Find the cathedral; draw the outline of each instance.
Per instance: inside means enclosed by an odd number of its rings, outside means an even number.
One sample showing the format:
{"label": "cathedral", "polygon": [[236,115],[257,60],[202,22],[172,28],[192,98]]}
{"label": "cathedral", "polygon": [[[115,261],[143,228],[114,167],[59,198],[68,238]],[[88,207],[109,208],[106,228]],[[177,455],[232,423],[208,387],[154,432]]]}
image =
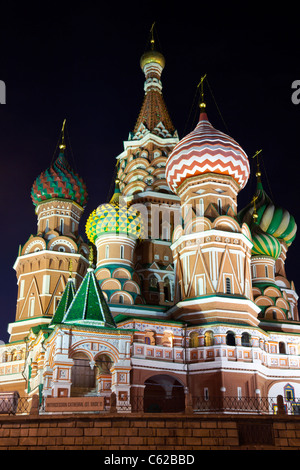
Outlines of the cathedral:
{"label": "cathedral", "polygon": [[246,185],[250,174],[249,157],[237,141],[214,127],[202,93],[200,102],[198,123],[192,132],[180,139],[169,114],[163,97],[161,77],[166,59],[156,48],[152,37],[150,49],[141,57],[140,65],[145,77],[143,102],[135,125],[116,160],[115,188],[109,203],[100,203],[89,216],[85,228],[81,229],[80,222],[88,197],[85,181],[70,167],[63,123],[59,148],[53,163],[33,181],[31,196],[37,219],[37,232],[21,245],[14,265],[18,287],[15,319],[8,325],[9,343],[0,345],[0,392],[18,392],[20,397],[38,396],[41,404],[49,398],[103,397],[106,409],[114,406],[117,411],[184,411],[189,407],[196,410],[199,400],[208,401],[213,397],[275,397],[281,394],[287,403],[300,398],[300,324],[295,286],[286,276],[285,265],[289,246],[293,243],[297,228],[294,218],[287,209],[276,206],[265,190],[258,152],[256,163],[256,191],[246,207],[238,208],[237,197]]}

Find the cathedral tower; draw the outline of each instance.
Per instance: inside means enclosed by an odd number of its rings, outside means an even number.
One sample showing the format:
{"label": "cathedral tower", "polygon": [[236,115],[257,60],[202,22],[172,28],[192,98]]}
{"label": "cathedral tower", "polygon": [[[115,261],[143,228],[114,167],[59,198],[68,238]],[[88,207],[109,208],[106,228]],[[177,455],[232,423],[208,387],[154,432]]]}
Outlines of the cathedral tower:
{"label": "cathedral tower", "polygon": [[62,129],[58,155],[50,167],[41,173],[33,183],[31,195],[37,217],[37,235],[31,235],[27,242],[19,250],[19,254],[14,266],[18,281],[18,296],[15,322],[9,325],[10,341],[22,340],[33,326],[43,324],[48,324],[56,310],[65,288],[69,274],[71,263],[77,288],[85,274],[88,263],[88,246],[78,234],[78,227],[80,219],[87,201],[87,195],[86,186],[82,179],[73,171],[66,157],[66,147],[64,135],[65,121]]}
{"label": "cathedral tower", "polygon": [[214,321],[236,321],[252,325],[258,325],[257,315],[259,310],[253,303],[250,266],[252,245],[250,232],[246,224],[240,225],[237,218],[237,194],[246,185],[250,172],[247,156],[239,144],[226,134],[215,129],[208,119],[204,101],[200,106],[200,118],[197,127],[179,142],[169,157],[166,168],[166,175],[169,186],[181,199],[183,226],[175,229],[172,247],[174,262],[176,266],[177,305],[174,309],[173,317],[194,323]]}
{"label": "cathedral tower", "polygon": [[140,64],[145,76],[144,89],[145,94],[142,105],[134,130],[129,135],[129,140],[124,142],[124,150],[118,157],[118,174],[121,192],[128,202],[141,210],[145,228],[145,235],[135,250],[135,267],[142,280],[142,291],[147,304],[156,304],[169,306],[173,303],[174,293],[174,281],[172,253],[170,247],[172,230],[180,221],[180,211],[179,198],[171,192],[165,178],[165,169],[167,158],[178,142],[178,136],[170,117],[163,97],[162,90],[161,74],[165,66],[165,57],[155,49],[155,44],[152,27],[152,36],[149,50],[141,57]]}
{"label": "cathedral tower", "polygon": [[90,241],[95,245],[97,250],[96,275],[106,299],[111,304],[124,304],[131,305],[144,303],[141,294],[139,276],[135,273],[134,266],[134,251],[143,231],[141,214],[132,206],[130,207],[121,195],[119,188],[119,182],[117,179],[114,194],[110,202],[99,206],[89,216],[86,226],[86,233]]}

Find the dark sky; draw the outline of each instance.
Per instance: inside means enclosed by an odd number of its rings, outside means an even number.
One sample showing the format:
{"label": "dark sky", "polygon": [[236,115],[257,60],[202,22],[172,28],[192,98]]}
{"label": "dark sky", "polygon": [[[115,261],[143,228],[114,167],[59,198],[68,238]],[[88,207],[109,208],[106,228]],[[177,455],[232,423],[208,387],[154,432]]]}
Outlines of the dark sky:
{"label": "dark sky", "polygon": [[[274,202],[289,210],[299,223],[299,144],[300,105],[292,104],[292,82],[300,79],[300,38],[299,13],[293,4],[278,2],[240,2],[234,3],[202,2],[61,2],[57,7],[51,2],[39,2],[39,8],[31,3],[9,1],[9,7],[1,5],[0,30],[0,79],[6,83],[7,103],[0,106],[1,209],[0,340],[8,341],[7,324],[14,321],[17,291],[16,278],[13,266],[17,256],[19,243],[23,245],[36,230],[36,218],[30,196],[31,187],[36,176],[50,165],[59,137],[63,119],[67,118],[67,133],[73,150],[68,160],[84,179],[88,187],[89,199],[81,225],[82,235],[86,219],[92,210],[106,200],[110,189],[116,156],[123,151],[123,143],[134,126],[142,103],[144,76],[139,66],[139,59],[147,47],[151,24],[155,21],[159,48],[166,58],[166,65],[162,77],[164,97],[173,121],[181,138],[195,127],[198,111],[194,102],[196,87],[205,72],[214,97],[206,90],[209,119],[215,127],[229,134],[238,141],[248,155],[253,169],[251,179],[238,198],[240,209],[250,200],[255,189],[254,169],[252,155],[262,147],[264,165],[263,180],[266,191],[274,197]],[[287,273],[300,290],[300,271],[298,267],[300,242],[297,237],[288,252]],[[226,124],[225,129],[218,108]]]}

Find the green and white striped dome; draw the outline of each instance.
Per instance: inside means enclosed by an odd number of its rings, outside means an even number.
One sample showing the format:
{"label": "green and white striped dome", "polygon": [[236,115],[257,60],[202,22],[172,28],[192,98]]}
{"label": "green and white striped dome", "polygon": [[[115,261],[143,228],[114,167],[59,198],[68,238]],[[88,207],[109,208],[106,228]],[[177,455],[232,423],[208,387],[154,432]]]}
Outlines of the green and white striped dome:
{"label": "green and white striped dome", "polygon": [[252,237],[253,247],[251,252],[252,256],[267,256],[272,258],[276,260],[280,256],[281,250],[281,245],[279,241],[272,235],[264,233],[254,233]]}
{"label": "green and white striped dome", "polygon": [[252,227],[258,226],[261,231],[285,242],[288,247],[291,245],[296,236],[297,226],[294,218],[287,210],[275,205],[268,195],[266,194],[260,181],[257,183],[257,190],[254,197],[257,216],[255,223],[253,221],[254,205],[253,201],[242,210],[239,212],[238,216],[241,223],[246,222],[252,231]]}
{"label": "green and white striped dome", "polygon": [[290,246],[296,235],[297,227],[294,217],[286,210],[276,206],[272,203],[261,205],[261,207],[257,210],[257,223],[262,230],[267,233],[278,239],[284,240],[288,247]]}

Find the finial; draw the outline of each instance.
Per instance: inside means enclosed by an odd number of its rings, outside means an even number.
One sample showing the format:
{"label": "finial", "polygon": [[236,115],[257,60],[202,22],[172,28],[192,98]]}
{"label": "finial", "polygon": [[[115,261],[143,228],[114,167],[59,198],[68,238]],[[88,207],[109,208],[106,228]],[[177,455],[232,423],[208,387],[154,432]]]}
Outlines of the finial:
{"label": "finial", "polygon": [[254,196],[252,200],[253,206],[253,216],[252,216],[255,223],[258,218],[258,216],[256,208],[256,201],[258,198],[258,196]]}
{"label": "finial", "polygon": [[203,83],[206,77],[206,73],[204,76],[202,76],[200,81],[197,87],[198,89],[200,86],[200,104],[199,104],[201,111],[205,111],[206,105],[205,101],[204,100],[204,90]]}
{"label": "finial", "polygon": [[70,279],[72,277],[73,269],[73,262],[72,257],[69,261],[69,275]]}
{"label": "finial", "polygon": [[261,175],[260,166],[259,157],[258,157],[259,155],[262,151],[262,149],[261,149],[257,151],[256,152],[252,158],[255,158],[255,156],[257,160],[256,165],[256,176],[259,183],[261,182]]}
{"label": "finial", "polygon": [[90,246],[89,259],[89,268],[92,269],[93,260],[94,258],[93,248],[94,247]]}
{"label": "finial", "polygon": [[62,128],[61,133],[61,144],[59,146],[60,149],[63,150],[66,148],[64,136],[64,131],[65,127],[66,119],[64,119]]}
{"label": "finial", "polygon": [[154,37],[154,30],[155,22],[154,22],[151,27],[150,31],[151,35],[151,41],[150,39],[151,46],[151,50],[154,50],[154,46],[155,42]]}

